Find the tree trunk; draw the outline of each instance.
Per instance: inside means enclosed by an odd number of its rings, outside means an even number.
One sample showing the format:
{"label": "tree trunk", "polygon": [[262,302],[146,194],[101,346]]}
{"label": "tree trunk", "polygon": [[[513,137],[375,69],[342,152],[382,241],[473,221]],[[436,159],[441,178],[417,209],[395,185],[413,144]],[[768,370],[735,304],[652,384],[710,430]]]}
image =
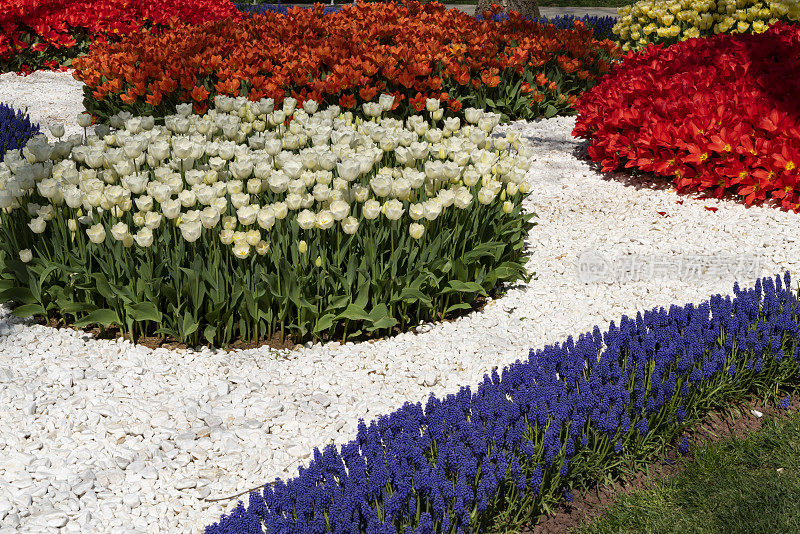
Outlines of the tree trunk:
{"label": "tree trunk", "polygon": [[540,13],[537,0],[477,0],[475,12],[476,17],[484,11],[491,10],[492,4],[501,4],[504,8],[506,12],[511,11],[516,11],[525,16],[536,19],[540,18]]}

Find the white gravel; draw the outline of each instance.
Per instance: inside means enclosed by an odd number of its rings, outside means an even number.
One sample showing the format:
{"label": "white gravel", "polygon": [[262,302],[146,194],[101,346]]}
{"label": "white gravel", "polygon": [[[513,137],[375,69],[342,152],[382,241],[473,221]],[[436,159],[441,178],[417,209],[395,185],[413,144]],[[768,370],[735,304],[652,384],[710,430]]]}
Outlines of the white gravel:
{"label": "white gravel", "polygon": [[[529,176],[533,190],[526,207],[540,215],[528,241],[534,253],[528,267],[539,276],[529,284],[516,286],[482,310],[450,323],[423,326],[418,332],[370,343],[317,345],[281,354],[265,348],[235,352],[152,350],[122,342],[95,340],[81,332],[51,329],[15,319],[0,305],[0,532],[197,532],[235,504],[236,499],[220,499],[292,474],[309,456],[313,447],[352,438],[359,418],[371,419],[409,402],[457,390],[458,386],[478,383],[485,372],[526,357],[529,347],[537,348],[645,308],[699,301],[717,292],[729,293],[735,279],[748,286],[756,277],[790,270],[796,280],[800,272],[800,216],[770,208],[749,208],[734,202],[680,197],[670,190],[640,189],[600,175],[574,153],[581,143],[571,138],[573,118],[558,118],[532,123],[514,123],[530,138],[536,159]],[[0,101],[26,106],[38,121],[71,118],[81,111],[79,85],[67,74],[38,73],[26,78],[0,75]],[[704,261],[714,269],[731,270],[717,277],[701,266]],[[634,275],[617,270],[624,265],[640,268]]]}

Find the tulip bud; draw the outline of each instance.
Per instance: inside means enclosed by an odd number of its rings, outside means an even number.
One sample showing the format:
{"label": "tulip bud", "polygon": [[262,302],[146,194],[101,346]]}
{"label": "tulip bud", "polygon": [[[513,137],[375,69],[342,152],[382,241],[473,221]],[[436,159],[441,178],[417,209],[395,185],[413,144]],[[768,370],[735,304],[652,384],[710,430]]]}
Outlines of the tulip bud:
{"label": "tulip bud", "polygon": [[64,136],[65,132],[65,129],[63,124],[59,123],[55,123],[50,126],[50,130],[53,136],[60,139],[60,138]]}
{"label": "tulip bud", "polygon": [[305,240],[301,240],[298,244],[298,250],[301,254],[305,254],[306,253],[308,248],[307,244]]}
{"label": "tulip bud", "polygon": [[24,263],[29,263],[32,259],[32,254],[31,250],[27,249],[22,249],[19,253],[20,260]]}
{"label": "tulip bud", "polygon": [[85,128],[89,127],[91,124],[92,118],[91,114],[87,112],[82,112],[77,117],[77,121],[79,126]]}
{"label": "tulip bud", "polygon": [[411,223],[409,229],[409,233],[413,239],[420,239],[424,233],[425,228],[422,224],[416,223]]}

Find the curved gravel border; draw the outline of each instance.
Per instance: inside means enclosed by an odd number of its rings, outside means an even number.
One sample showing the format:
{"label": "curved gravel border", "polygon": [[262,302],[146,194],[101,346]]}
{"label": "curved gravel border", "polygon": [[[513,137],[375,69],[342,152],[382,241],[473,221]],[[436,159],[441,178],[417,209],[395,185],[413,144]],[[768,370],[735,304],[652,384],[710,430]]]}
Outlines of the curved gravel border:
{"label": "curved gravel border", "polygon": [[[637,188],[599,174],[579,155],[583,144],[571,138],[572,117],[508,125],[523,132],[533,146],[532,192],[525,206],[540,218],[527,239],[533,255],[528,268],[539,276],[529,284],[516,286],[481,310],[449,323],[421,326],[418,330],[372,343],[320,344],[289,352],[263,348],[241,351],[147,349],[124,341],[96,340],[79,331],[50,329],[11,317],[6,306],[0,311],[0,532],[199,532],[237,502],[228,497],[280,477],[292,476],[316,446],[352,439],[359,417],[368,420],[412,401],[456,391],[461,385],[478,383],[485,372],[525,357],[529,349],[558,341],[650,307],[698,302],[715,293],[730,293],[734,281],[748,282],[789,269],[796,280],[800,274],[800,217],[771,208],[749,208],[734,202],[680,197],[668,189]],[[67,131],[79,131],[73,117],[82,110],[80,85],[65,73],[37,73],[27,78],[0,75],[0,100],[24,107],[40,122],[72,117]]]}

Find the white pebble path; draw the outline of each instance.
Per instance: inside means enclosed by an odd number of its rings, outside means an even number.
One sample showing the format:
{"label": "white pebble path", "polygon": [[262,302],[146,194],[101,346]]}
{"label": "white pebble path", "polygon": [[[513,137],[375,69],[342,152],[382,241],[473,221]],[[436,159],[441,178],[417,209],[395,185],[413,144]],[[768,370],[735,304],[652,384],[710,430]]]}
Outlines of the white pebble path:
{"label": "white pebble path", "polygon": [[[796,279],[800,273],[800,216],[770,208],[749,208],[731,201],[699,200],[662,189],[636,188],[598,174],[586,160],[575,157],[582,143],[571,138],[574,118],[555,118],[541,122],[512,124],[531,141],[535,160],[529,175],[533,190],[525,206],[540,216],[527,241],[533,252],[529,268],[539,276],[529,284],[517,285],[481,310],[452,322],[421,327],[419,332],[367,343],[341,345],[333,343],[279,353],[265,348],[241,351],[148,349],[125,342],[96,340],[83,333],[40,326],[11,317],[7,307],[0,306],[0,532],[199,532],[235,504],[236,499],[213,501],[295,473],[299,463],[306,462],[313,447],[352,439],[359,417],[368,420],[400,407],[405,401],[423,401],[431,393],[441,395],[478,382],[487,371],[526,357],[529,347],[538,348],[647,308],[700,301],[715,293],[730,293],[735,279],[748,286],[758,276],[790,270]],[[756,258],[761,272],[731,276],[641,276],[630,282],[612,278],[587,284],[577,275],[579,258],[656,257],[675,265],[692,261],[693,255]],[[36,121],[69,120],[68,132],[79,132],[73,116],[82,110],[80,85],[67,74],[37,73],[27,78],[0,75],[0,101],[28,106]]]}

